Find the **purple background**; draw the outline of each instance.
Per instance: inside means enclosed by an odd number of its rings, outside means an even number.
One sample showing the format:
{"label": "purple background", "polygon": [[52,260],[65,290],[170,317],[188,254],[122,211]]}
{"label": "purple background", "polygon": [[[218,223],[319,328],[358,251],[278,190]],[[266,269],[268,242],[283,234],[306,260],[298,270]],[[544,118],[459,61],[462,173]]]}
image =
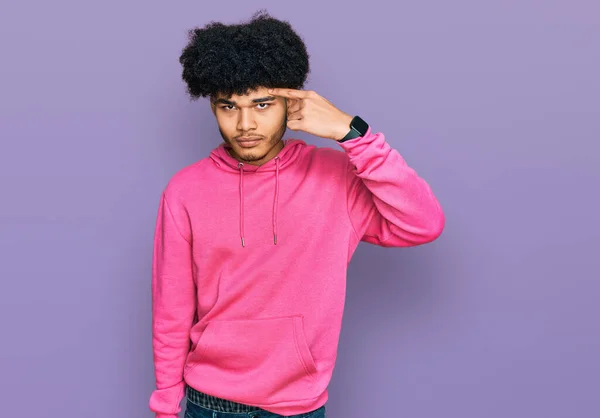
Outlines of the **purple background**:
{"label": "purple background", "polygon": [[[448,215],[445,232],[436,243],[413,249],[386,249],[362,243],[350,265],[346,310],[337,365],[330,388],[328,415],[333,418],[390,416],[415,418],[600,417],[600,250],[599,246],[600,160],[600,7],[597,1],[427,1],[399,3],[299,2],[104,1],[3,2],[0,12],[0,180],[2,195],[0,209],[0,413],[1,417],[151,418],[146,402],[154,386],[151,345],[150,276],[153,229],[160,192],[174,171],[204,156],[221,141],[206,101],[189,102],[180,79],[179,53],[186,41],[185,30],[213,19],[236,23],[264,6],[275,16],[289,20],[307,42],[313,71],[306,87],[317,91],[349,113],[359,113],[386,137],[432,186]],[[335,142],[287,131],[311,143],[335,147]]]}

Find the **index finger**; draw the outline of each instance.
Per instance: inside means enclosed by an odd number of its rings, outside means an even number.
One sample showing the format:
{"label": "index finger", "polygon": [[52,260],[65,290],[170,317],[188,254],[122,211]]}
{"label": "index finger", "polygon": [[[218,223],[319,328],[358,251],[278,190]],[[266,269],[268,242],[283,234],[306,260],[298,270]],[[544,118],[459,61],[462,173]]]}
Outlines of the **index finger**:
{"label": "index finger", "polygon": [[268,89],[268,93],[276,96],[288,98],[293,99],[302,99],[307,97],[307,91],[294,89],[278,88],[271,88],[273,89]]}

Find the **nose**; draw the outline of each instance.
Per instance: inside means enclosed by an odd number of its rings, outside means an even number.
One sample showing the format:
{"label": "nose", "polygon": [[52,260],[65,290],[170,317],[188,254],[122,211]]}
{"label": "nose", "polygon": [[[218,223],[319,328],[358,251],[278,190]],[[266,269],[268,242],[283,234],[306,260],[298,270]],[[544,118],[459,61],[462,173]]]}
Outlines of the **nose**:
{"label": "nose", "polygon": [[242,109],[239,113],[238,120],[237,129],[243,132],[247,132],[251,130],[256,129],[256,122],[254,118],[253,112],[249,109]]}

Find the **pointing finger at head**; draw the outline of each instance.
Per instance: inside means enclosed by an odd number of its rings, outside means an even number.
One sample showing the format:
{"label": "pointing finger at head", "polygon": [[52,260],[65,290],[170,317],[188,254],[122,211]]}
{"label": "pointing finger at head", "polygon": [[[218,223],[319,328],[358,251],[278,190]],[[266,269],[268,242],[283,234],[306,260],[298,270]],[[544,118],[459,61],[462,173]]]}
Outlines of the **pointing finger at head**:
{"label": "pointing finger at head", "polygon": [[276,96],[283,97],[290,99],[302,99],[307,97],[306,95],[306,91],[293,89],[274,88],[272,89],[268,89],[268,93]]}

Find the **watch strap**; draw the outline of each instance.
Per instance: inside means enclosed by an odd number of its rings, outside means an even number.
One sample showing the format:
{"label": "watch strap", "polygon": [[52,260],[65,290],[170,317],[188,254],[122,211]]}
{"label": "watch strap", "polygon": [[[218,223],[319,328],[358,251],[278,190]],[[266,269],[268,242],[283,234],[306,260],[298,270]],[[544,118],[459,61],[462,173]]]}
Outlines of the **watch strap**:
{"label": "watch strap", "polygon": [[368,124],[364,120],[358,116],[355,116],[352,120],[350,124],[350,129],[347,135],[337,142],[343,142],[363,136],[366,132],[368,128]]}

